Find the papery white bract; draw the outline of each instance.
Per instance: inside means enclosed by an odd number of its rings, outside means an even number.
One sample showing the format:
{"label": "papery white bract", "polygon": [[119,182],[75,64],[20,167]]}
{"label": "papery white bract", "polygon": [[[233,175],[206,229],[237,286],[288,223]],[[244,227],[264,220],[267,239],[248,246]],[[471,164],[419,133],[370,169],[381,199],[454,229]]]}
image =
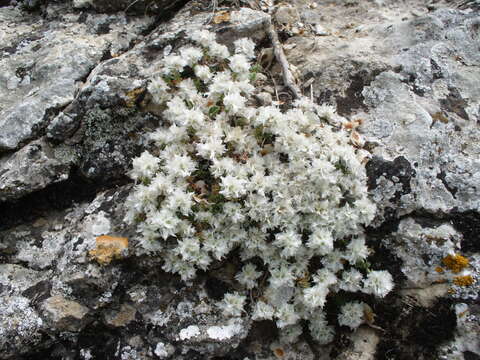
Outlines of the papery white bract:
{"label": "papery white bract", "polygon": [[246,56],[246,57],[250,59],[255,57],[255,43],[251,40],[247,38],[243,38],[239,39],[234,42],[235,48],[235,52],[238,54],[242,54]]}
{"label": "papery white bract", "polygon": [[219,305],[225,315],[230,316],[241,316],[246,299],[246,297],[238,294],[239,293],[226,293],[223,300]]}
{"label": "papery white bract", "polygon": [[350,302],[342,306],[340,314],[338,316],[338,321],[340,325],[348,326],[353,330],[360,326],[364,321],[364,312],[365,304],[360,302]]}
{"label": "papery white bract", "polygon": [[130,173],[130,176],[135,180],[152,177],[159,167],[160,159],[152,155],[148,151],[144,151],[140,157],[133,159],[133,168]]}
{"label": "papery white bract", "polygon": [[[300,331],[299,320],[307,320],[312,337],[321,345],[333,341],[334,329],[321,311],[337,291],[362,292],[383,297],[393,288],[393,278],[387,271],[371,271],[365,266],[370,253],[363,232],[375,214],[375,204],[368,198],[366,173],[347,132],[336,125],[345,121],[329,106],[319,106],[304,98],[297,100],[285,112],[276,106],[257,106],[254,96],[259,90],[251,83],[255,44],[249,39],[235,40],[233,55],[225,45],[217,44],[214,33],[199,29],[188,36],[196,44],[183,47],[163,59],[163,67],[150,82],[148,88],[154,111],[159,111],[162,125],[149,135],[152,149],[134,160],[130,176],[136,183],[126,202],[127,211],[125,220],[137,226],[139,248],[138,253],[154,254],[163,258],[163,270],[178,274],[186,281],[193,279],[198,270],[209,271],[212,264],[227,259],[235,252],[236,275],[229,280],[238,292],[226,294],[218,306],[225,315],[239,317],[251,308],[253,320],[272,320],[284,331],[283,342],[295,341]],[[338,318],[338,324],[356,328],[363,320],[360,302],[345,304]]]}
{"label": "papery white bract", "polygon": [[384,297],[392,290],[394,286],[393,279],[390,273],[386,271],[371,271],[367,276],[367,277],[364,281],[364,291],[379,297]]}

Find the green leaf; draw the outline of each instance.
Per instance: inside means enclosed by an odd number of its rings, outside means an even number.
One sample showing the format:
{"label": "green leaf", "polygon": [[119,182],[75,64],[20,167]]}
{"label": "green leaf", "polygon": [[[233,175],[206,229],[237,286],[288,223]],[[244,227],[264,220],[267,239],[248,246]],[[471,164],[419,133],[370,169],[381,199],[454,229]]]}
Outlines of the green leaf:
{"label": "green leaf", "polygon": [[214,106],[210,107],[208,112],[210,117],[212,118],[216,116],[219,112],[220,114],[220,107],[218,106]]}

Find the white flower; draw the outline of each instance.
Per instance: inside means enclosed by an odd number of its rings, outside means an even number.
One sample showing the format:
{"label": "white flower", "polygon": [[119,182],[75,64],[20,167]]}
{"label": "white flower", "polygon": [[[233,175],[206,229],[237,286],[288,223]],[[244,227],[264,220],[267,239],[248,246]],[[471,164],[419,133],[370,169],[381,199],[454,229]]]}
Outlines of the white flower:
{"label": "white flower", "polygon": [[206,232],[204,235],[203,247],[205,251],[211,252],[213,257],[218,260],[221,260],[231,249],[231,245],[224,240],[224,238],[218,235],[211,232]]}
{"label": "white flower", "polygon": [[310,319],[309,324],[309,329],[312,336],[320,345],[325,345],[333,341],[334,337],[334,331],[333,327],[329,325],[325,318],[325,316],[322,312],[316,311]]}
{"label": "white flower", "polygon": [[235,224],[244,222],[246,218],[240,204],[228,202],[224,204],[223,209],[224,214]]}
{"label": "white flower", "polygon": [[273,318],[274,314],[274,308],[270,305],[262,301],[258,301],[255,306],[252,317],[253,320],[270,320]]}
{"label": "white flower", "polygon": [[235,48],[235,53],[244,55],[248,58],[250,59],[255,57],[255,51],[254,53],[255,47],[255,43],[249,39],[247,38],[242,38],[240,39],[239,39],[234,42]]}
{"label": "white flower", "polygon": [[216,34],[207,30],[197,30],[190,34],[190,39],[200,44],[205,47],[207,47],[216,42]]}
{"label": "white flower", "polygon": [[292,286],[294,282],[295,278],[292,272],[288,267],[284,266],[280,266],[279,268],[271,268],[270,271],[271,277],[270,275],[269,281],[272,287],[277,288],[283,286]]}
{"label": "white flower", "polygon": [[154,174],[159,169],[160,159],[152,155],[148,151],[144,151],[138,158],[133,158],[133,168],[130,173],[131,179],[138,180],[144,178],[151,178]]}
{"label": "white flower", "polygon": [[342,278],[339,284],[339,288],[346,291],[353,292],[359,291],[361,288],[361,283],[363,279],[363,277],[361,273],[357,270],[352,268],[348,271],[344,271],[342,274]]}
{"label": "white flower", "polygon": [[[250,84],[249,80],[245,79],[236,79],[239,80],[235,82],[236,90],[245,94],[251,94],[255,89],[255,87],[251,84]],[[255,111],[255,108],[249,108],[249,110],[254,111]]]}
{"label": "white flower", "polygon": [[204,65],[196,65],[194,69],[195,75],[202,80],[206,82],[208,82],[213,76],[213,74],[211,72],[209,67]]}
{"label": "white flower", "polygon": [[196,170],[196,165],[194,161],[187,155],[174,155],[174,157],[166,161],[165,168],[170,175],[181,177],[185,177],[190,176],[192,172]]}
{"label": "white flower", "polygon": [[212,260],[208,253],[202,251],[192,260],[197,267],[205,271],[206,270],[207,270],[209,265],[211,264]]}
{"label": "white flower", "polygon": [[159,147],[173,143],[177,142],[181,142],[188,139],[188,135],[187,128],[179,126],[172,124],[167,130],[163,129],[158,129],[149,135],[150,140],[154,142]]}
{"label": "white flower", "polygon": [[200,252],[200,245],[198,241],[196,239],[192,238],[186,238],[178,241],[178,245],[175,249],[175,251],[178,256],[182,256],[183,259],[187,261],[194,262],[197,257],[199,256]]}
{"label": "white flower", "polygon": [[180,49],[180,55],[186,62],[189,66],[192,66],[198,63],[201,58],[203,57],[203,53],[201,49],[193,47],[184,47]]}
{"label": "white flower", "polygon": [[169,100],[171,98],[171,94],[168,92],[170,89],[166,82],[160,77],[155,77],[150,83],[148,87],[148,90],[152,96],[153,100],[156,104],[162,104]]}
{"label": "white flower", "polygon": [[365,240],[364,236],[359,238],[356,238],[350,241],[350,242],[347,246],[347,250],[345,251],[344,258],[350,262],[353,266],[357,261],[362,260],[368,257],[369,253],[369,249],[365,244]]}
{"label": "white flower", "polygon": [[228,176],[221,177],[221,189],[220,193],[228,198],[238,198],[244,195],[247,190],[245,186],[246,182],[245,180],[230,175],[226,175]]}
{"label": "white flower", "polygon": [[229,58],[230,63],[229,64],[230,69],[235,73],[240,74],[248,74],[250,69],[250,64],[246,56],[242,54],[235,54]]}
{"label": "white flower", "polygon": [[182,72],[184,68],[187,64],[187,61],[180,56],[176,55],[170,55],[165,57],[163,61],[165,66],[165,70],[162,72],[167,75],[171,73],[173,71]]}
{"label": "white flower", "polygon": [[323,269],[318,270],[314,276],[313,277],[313,281],[317,284],[327,287],[331,285],[336,284],[338,280],[334,273],[328,269],[327,268],[323,268]]}
{"label": "white flower", "polygon": [[281,252],[282,257],[289,258],[287,257],[295,256],[299,250],[302,243],[301,238],[299,234],[292,230],[288,230],[288,231],[281,233],[276,234],[275,237],[276,241],[273,243],[278,247],[282,249]]}
{"label": "white flower", "polygon": [[171,210],[165,208],[159,211],[152,212],[146,219],[146,224],[150,226],[152,229],[156,229],[161,237],[165,239],[176,234],[177,230],[177,226],[180,220]]}
{"label": "white flower", "polygon": [[217,96],[221,95],[226,94],[234,90],[236,87],[235,83],[232,80],[230,71],[224,71],[219,73],[214,76],[211,84],[209,87],[209,96]]}
{"label": "white flower", "polygon": [[305,304],[309,307],[314,308],[318,308],[318,307],[322,308],[325,304],[326,300],[326,296],[328,295],[329,291],[327,286],[321,285],[317,285],[303,290],[303,300]]}
{"label": "white flower", "polygon": [[232,294],[230,293],[226,293],[223,300],[219,305],[223,312],[227,316],[234,316],[236,317],[241,316],[244,306],[247,297],[237,294],[239,293],[236,292]]}
{"label": "white flower", "polygon": [[172,192],[173,190],[173,186],[174,186],[171,181],[172,180],[168,178],[162,173],[158,173],[152,180],[149,186],[150,191],[157,194],[157,196],[160,195],[164,195]]}
{"label": "white flower", "polygon": [[372,271],[367,275],[367,279],[364,280],[364,288],[363,290],[365,293],[372,294],[379,297],[384,297],[392,290],[394,286],[393,279],[391,275],[388,271]]}
{"label": "white flower", "polygon": [[221,59],[225,59],[229,57],[230,55],[228,48],[224,45],[222,45],[217,43],[213,43],[209,45],[209,54],[213,56]]}
{"label": "white flower", "polygon": [[310,236],[308,241],[307,246],[320,255],[325,255],[333,251],[333,238],[331,232],[323,228],[319,228],[314,231]]}
{"label": "white flower", "polygon": [[357,200],[356,200],[354,204],[356,209],[360,212],[360,218],[363,223],[370,223],[373,219],[376,213],[376,205],[365,196]]}
{"label": "white flower", "polygon": [[184,121],[185,114],[188,110],[183,99],[179,97],[174,97],[169,101],[167,103],[167,109],[164,113],[165,118],[171,122],[175,123],[179,126],[185,125],[185,119]]}
{"label": "white flower", "polygon": [[261,275],[262,273],[256,270],[256,268],[253,264],[249,263],[243,267],[243,268],[241,272],[236,275],[236,277],[235,277],[240,284],[244,285],[247,289],[251,289],[257,286],[257,280]]}
{"label": "white flower", "polygon": [[200,143],[196,145],[198,155],[202,156],[203,158],[213,160],[218,157],[222,155],[226,150],[226,149],[221,140],[217,140],[213,138],[210,139],[204,143]]}
{"label": "white flower", "polygon": [[354,330],[364,322],[364,308],[365,304],[361,302],[349,302],[342,306],[340,314],[338,316],[338,321],[340,325],[347,326]]}
{"label": "white flower", "polygon": [[223,102],[226,108],[230,113],[234,115],[237,114],[243,110],[245,106],[246,99],[238,93],[236,92],[230,92],[224,97]]}
{"label": "white flower", "polygon": [[344,266],[342,262],[343,258],[343,254],[339,251],[338,250],[334,250],[324,257],[321,261],[324,266],[328,269],[335,273],[344,268],[342,267]]}
{"label": "white flower", "polygon": [[276,323],[279,328],[282,328],[289,325],[293,325],[297,323],[299,319],[299,316],[295,310],[294,306],[291,304],[283,304],[283,305],[279,307],[275,314],[278,319]]}
{"label": "white flower", "polygon": [[[283,331],[282,341],[291,342],[300,334],[299,320],[307,320],[313,338],[323,346],[333,340],[334,332],[321,311],[332,292],[341,290],[353,292],[361,291],[383,297],[394,287],[391,275],[384,271],[372,271],[365,280],[355,266],[369,255],[363,234],[364,225],[368,225],[375,215],[375,205],[368,199],[365,169],[350,142],[349,133],[336,126],[346,120],[337,115],[332,107],[319,106],[304,98],[295,101],[287,112],[275,106],[256,106],[252,98],[256,90],[250,82],[251,61],[254,57],[255,44],[246,38],[235,41],[235,55],[231,56],[227,47],[215,42],[215,34],[200,29],[189,36],[199,45],[185,47],[165,57],[160,70],[150,81],[148,89],[161,119],[159,127],[148,138],[152,150],[134,160],[130,176],[137,182],[126,202],[126,221],[136,225],[139,241],[138,254],[153,253],[164,260],[163,270],[180,275],[185,282],[195,278],[197,268],[209,272],[212,260],[222,260],[235,249],[243,268],[235,277],[244,293],[227,294],[219,306],[227,316],[242,316],[248,290],[255,288],[254,295],[262,300],[253,305],[253,318],[274,320]],[[358,303],[344,305],[338,319],[340,324],[355,328],[364,320]],[[308,282],[302,281],[305,275],[320,267]],[[195,73],[184,72],[186,66]],[[253,264],[261,264],[262,271]]]}
{"label": "white flower", "polygon": [[178,95],[182,97],[183,99],[192,103],[198,104],[200,101],[201,97],[198,93],[195,85],[192,79],[188,78],[181,81],[177,86],[179,91],[178,90]]}
{"label": "white flower", "polygon": [[190,214],[192,206],[193,206],[194,202],[193,202],[191,193],[186,192],[180,189],[175,189],[168,199],[168,206],[170,209],[177,210],[181,213],[186,216]]}
{"label": "white flower", "polygon": [[216,177],[219,177],[223,175],[228,174],[234,173],[235,169],[237,165],[234,161],[233,159],[226,157],[225,158],[217,159],[219,160],[215,159],[213,161],[213,165],[211,170],[212,174]]}
{"label": "white flower", "polygon": [[334,107],[330,105],[322,105],[317,108],[317,112],[320,117],[320,118],[336,123],[338,119],[338,115],[337,115],[335,107]]}

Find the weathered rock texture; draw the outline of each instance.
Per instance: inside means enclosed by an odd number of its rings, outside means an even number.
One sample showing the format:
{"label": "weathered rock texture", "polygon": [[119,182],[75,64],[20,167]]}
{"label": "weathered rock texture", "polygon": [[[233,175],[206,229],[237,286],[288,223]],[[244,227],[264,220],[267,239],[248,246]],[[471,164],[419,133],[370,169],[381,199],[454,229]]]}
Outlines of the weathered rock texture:
{"label": "weathered rock texture", "polygon": [[[220,1],[219,6],[248,5],[252,8],[224,8],[234,15],[231,21],[215,24],[210,1],[46,1],[0,2],[0,359],[352,359],[479,359],[480,315],[478,304],[480,273],[480,16],[477,2],[431,1],[316,1],[296,0],[274,6],[270,1]],[[279,344],[274,323],[252,321],[247,315],[233,319],[223,318],[214,305],[232,287],[227,260],[211,273],[202,274],[194,283],[186,284],[160,270],[161,259],[135,255],[135,233],[124,224],[124,202],[130,188],[125,176],[133,159],[145,146],[144,134],[162,122],[158,110],[151,106],[146,88],[150,77],[162,66],[162,57],[183,44],[187,33],[205,27],[215,31],[225,44],[245,35],[256,39],[259,51],[269,46],[265,30],[272,18],[285,45],[286,55],[306,95],[321,103],[334,104],[340,114],[361,124],[357,129],[368,158],[369,190],[380,211],[368,232],[369,245],[376,251],[370,262],[374,268],[390,270],[396,281],[395,291],[382,301],[369,302],[376,319],[353,334],[340,328],[333,343],[322,348],[307,335],[287,347]],[[460,253],[470,260],[469,271],[477,282],[469,287],[455,285],[440,269],[446,253]],[[129,246],[107,266],[99,265],[90,254],[101,234],[130,238]],[[259,89],[258,100],[269,103],[278,96],[289,101],[278,76],[276,86]],[[269,73],[278,74],[279,67],[274,62]]]}

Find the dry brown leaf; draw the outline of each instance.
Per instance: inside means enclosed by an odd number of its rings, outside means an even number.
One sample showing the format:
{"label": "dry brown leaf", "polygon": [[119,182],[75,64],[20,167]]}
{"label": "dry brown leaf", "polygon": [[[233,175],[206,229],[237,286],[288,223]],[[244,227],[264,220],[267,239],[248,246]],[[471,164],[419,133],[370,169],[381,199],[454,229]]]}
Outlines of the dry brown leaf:
{"label": "dry brown leaf", "polygon": [[351,134],[350,139],[353,145],[360,148],[364,147],[365,141],[361,135],[356,131],[354,129]]}
{"label": "dry brown leaf", "polygon": [[375,322],[374,321],[376,315],[368,304],[364,304],[364,318],[367,324],[371,325]]}
{"label": "dry brown leaf", "polygon": [[230,13],[227,11],[220,11],[214,16],[213,21],[213,23],[218,24],[230,21]]}
{"label": "dry brown leaf", "polygon": [[200,196],[194,195],[192,197],[194,201],[200,204],[212,205],[210,204],[212,203],[210,203],[205,199],[201,198]]}

